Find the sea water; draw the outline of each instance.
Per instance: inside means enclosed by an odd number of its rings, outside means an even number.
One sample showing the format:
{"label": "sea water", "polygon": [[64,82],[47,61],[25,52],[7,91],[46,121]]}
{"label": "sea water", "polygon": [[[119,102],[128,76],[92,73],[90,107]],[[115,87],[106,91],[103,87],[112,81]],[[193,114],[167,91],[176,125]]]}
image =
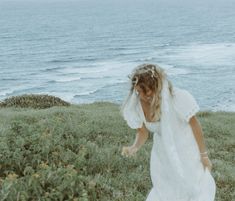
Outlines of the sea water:
{"label": "sea water", "polygon": [[186,89],[194,96],[202,110],[214,110],[235,111],[235,4],[233,0],[148,0],[53,0],[49,1],[17,0],[0,0],[0,100],[13,96],[24,94],[48,94],[57,96],[73,103],[89,103],[97,101],[109,101],[117,103],[122,103],[128,93],[130,87],[128,77],[134,67],[143,63],[150,63],[157,64],[164,68],[173,85]]}

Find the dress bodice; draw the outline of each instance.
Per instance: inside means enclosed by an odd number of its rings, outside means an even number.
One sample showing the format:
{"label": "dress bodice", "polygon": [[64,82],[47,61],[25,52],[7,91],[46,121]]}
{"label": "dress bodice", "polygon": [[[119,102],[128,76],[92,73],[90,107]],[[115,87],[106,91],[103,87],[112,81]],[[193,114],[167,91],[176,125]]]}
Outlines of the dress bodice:
{"label": "dress bodice", "polygon": [[158,122],[145,122],[146,128],[150,131],[156,133],[158,133],[160,136],[160,123]]}
{"label": "dress bodice", "polygon": [[147,121],[144,114],[142,106],[140,102],[140,99],[138,102],[139,110],[140,108],[141,117],[143,121],[144,122],[147,129],[152,132],[160,134],[160,121],[152,122]]}
{"label": "dress bodice", "polygon": [[[133,93],[129,97],[122,111],[124,119],[126,120],[128,125],[133,129],[141,128],[143,126],[143,122],[147,128],[148,129],[152,132],[156,132],[160,134],[160,125],[164,122],[159,121],[155,122],[150,122],[146,121],[146,120],[140,100],[140,99],[138,95],[134,90]],[[173,90],[172,106],[178,117],[179,121],[183,121],[184,123],[188,123],[190,118],[199,111],[199,107],[196,101],[192,95],[187,91],[176,87],[174,87]]]}

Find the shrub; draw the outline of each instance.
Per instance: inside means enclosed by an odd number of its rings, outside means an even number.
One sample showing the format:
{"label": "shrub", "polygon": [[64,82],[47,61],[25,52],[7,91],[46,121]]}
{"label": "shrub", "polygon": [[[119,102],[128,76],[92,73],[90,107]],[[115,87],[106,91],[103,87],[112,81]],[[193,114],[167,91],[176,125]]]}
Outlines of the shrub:
{"label": "shrub", "polygon": [[13,96],[4,100],[3,102],[0,102],[0,107],[14,107],[27,108],[42,109],[49,108],[55,106],[68,106],[71,104],[67,102],[66,102],[61,99],[60,98],[48,95],[44,95],[28,94],[30,95]]}

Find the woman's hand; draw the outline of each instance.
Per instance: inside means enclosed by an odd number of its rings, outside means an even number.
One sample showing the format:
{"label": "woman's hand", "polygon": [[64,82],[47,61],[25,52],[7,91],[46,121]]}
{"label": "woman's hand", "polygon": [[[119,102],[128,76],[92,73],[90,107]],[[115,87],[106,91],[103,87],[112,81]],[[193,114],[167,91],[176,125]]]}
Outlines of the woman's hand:
{"label": "woman's hand", "polygon": [[201,161],[204,167],[204,171],[206,167],[207,168],[208,168],[211,173],[212,165],[212,164],[208,157],[201,157]]}
{"label": "woman's hand", "polygon": [[134,146],[127,146],[129,147],[125,146],[122,148],[122,153],[120,154],[127,157],[132,156],[138,151],[138,150],[139,149]]}
{"label": "woman's hand", "polygon": [[149,132],[143,123],[142,127],[137,129],[137,131],[135,141],[133,144],[134,145],[128,146],[124,146],[122,149],[122,153],[121,153],[122,155],[127,157],[132,156],[139,150],[146,141],[149,135]]}

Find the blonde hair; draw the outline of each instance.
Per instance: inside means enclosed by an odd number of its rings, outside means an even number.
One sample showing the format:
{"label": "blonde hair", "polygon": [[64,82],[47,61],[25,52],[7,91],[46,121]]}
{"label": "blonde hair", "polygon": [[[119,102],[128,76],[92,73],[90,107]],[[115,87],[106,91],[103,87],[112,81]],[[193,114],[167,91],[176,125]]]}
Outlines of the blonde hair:
{"label": "blonde hair", "polygon": [[128,76],[130,78],[131,82],[131,86],[129,94],[126,99],[122,105],[121,110],[123,111],[125,106],[129,99],[134,89],[137,85],[142,88],[145,94],[146,92],[146,88],[147,86],[150,90],[154,91],[154,95],[150,105],[151,109],[151,117],[153,117],[154,121],[156,121],[160,120],[161,114],[161,99],[162,101],[161,93],[163,82],[165,78],[168,82],[170,94],[173,96],[172,89],[173,87],[171,82],[167,79],[167,75],[164,71],[164,69],[157,65],[149,64],[142,64],[133,69],[132,73]]}

